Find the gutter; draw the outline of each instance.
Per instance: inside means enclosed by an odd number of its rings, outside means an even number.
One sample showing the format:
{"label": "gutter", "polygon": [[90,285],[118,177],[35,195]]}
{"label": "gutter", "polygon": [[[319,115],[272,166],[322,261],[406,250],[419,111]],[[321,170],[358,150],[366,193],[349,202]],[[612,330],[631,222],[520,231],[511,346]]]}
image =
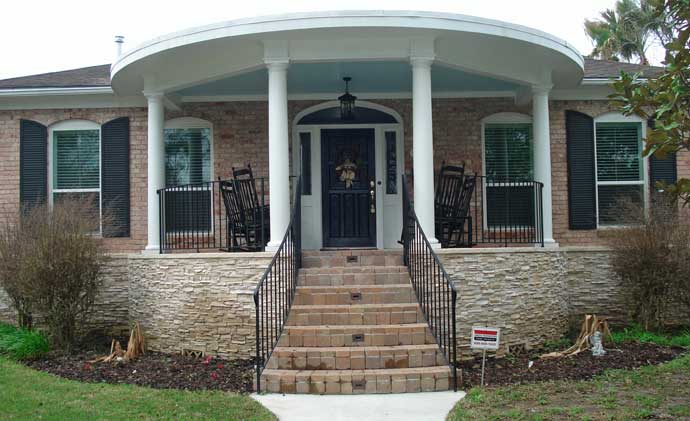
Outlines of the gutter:
{"label": "gutter", "polygon": [[114,92],[110,86],[97,86],[95,87],[86,87],[42,88],[22,88],[0,89],[0,97],[21,97],[44,96],[77,95],[109,94],[113,94]]}

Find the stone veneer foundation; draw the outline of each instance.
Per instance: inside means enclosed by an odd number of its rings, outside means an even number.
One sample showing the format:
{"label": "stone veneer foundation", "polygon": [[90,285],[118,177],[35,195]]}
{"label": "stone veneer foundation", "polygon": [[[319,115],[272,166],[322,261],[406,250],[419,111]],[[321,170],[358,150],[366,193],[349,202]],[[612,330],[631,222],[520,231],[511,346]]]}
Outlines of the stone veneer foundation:
{"label": "stone veneer foundation", "polygon": [[[212,355],[246,358],[254,355],[254,317],[253,290],[271,259],[271,253],[202,253],[196,254],[148,255],[144,254],[114,255],[105,272],[104,287],[98,301],[93,327],[117,333],[125,332],[130,321],[141,322],[150,350],[175,353],[185,349],[202,351]],[[448,249],[440,250],[439,255],[459,291],[459,301],[457,310],[459,351],[461,356],[469,356],[469,334],[471,326],[485,324],[502,328],[502,346],[499,354],[518,348],[531,348],[563,336],[568,330],[571,322],[578,320],[586,313],[595,313],[620,323],[626,321],[625,294],[610,267],[608,249],[601,247],[576,247],[526,248],[502,248]],[[13,321],[14,317],[6,297],[0,296],[0,319]]]}

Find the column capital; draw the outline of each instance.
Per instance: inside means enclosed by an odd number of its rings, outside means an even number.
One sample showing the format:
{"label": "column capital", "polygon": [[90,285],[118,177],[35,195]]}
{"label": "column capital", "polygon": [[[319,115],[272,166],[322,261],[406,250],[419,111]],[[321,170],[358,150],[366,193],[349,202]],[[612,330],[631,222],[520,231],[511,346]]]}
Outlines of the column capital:
{"label": "column capital", "polygon": [[286,71],[290,64],[288,59],[284,59],[280,58],[282,59],[264,59],[264,62],[266,66],[269,71]]}
{"label": "column capital", "polygon": [[162,101],[165,95],[163,92],[146,91],[146,90],[142,92],[145,97],[146,97],[148,101]]}
{"label": "column capital", "polygon": [[548,95],[553,87],[553,85],[551,84],[540,84],[538,85],[532,85],[531,89],[533,94],[536,95]]}
{"label": "column capital", "polygon": [[430,68],[435,58],[434,56],[410,56],[410,63],[413,68]]}

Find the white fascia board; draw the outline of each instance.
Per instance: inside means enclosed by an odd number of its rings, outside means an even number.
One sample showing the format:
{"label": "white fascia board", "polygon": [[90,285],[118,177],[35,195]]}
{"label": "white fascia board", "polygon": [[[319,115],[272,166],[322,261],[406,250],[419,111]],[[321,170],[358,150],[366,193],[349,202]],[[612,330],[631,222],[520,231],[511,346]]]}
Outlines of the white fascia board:
{"label": "white fascia board", "polygon": [[0,110],[21,110],[44,109],[61,109],[84,108],[114,108],[147,107],[146,99],[142,96],[118,96],[111,93],[105,93],[103,94],[91,94],[89,95],[77,94],[29,96],[0,96]]}
{"label": "white fascia board", "polygon": [[71,95],[80,95],[103,94],[112,94],[114,90],[109,86],[104,86],[100,87],[75,87],[53,88],[24,88],[0,89],[0,97],[14,97],[37,96]]}

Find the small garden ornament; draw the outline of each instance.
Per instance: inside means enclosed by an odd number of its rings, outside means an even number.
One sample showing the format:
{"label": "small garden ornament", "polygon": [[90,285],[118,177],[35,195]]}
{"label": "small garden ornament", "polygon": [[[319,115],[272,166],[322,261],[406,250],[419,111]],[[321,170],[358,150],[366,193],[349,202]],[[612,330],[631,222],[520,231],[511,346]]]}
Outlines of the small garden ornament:
{"label": "small garden ornament", "polygon": [[602,334],[600,331],[596,331],[590,338],[592,355],[596,357],[603,356],[607,353],[606,352],[603,347],[602,342]]}

